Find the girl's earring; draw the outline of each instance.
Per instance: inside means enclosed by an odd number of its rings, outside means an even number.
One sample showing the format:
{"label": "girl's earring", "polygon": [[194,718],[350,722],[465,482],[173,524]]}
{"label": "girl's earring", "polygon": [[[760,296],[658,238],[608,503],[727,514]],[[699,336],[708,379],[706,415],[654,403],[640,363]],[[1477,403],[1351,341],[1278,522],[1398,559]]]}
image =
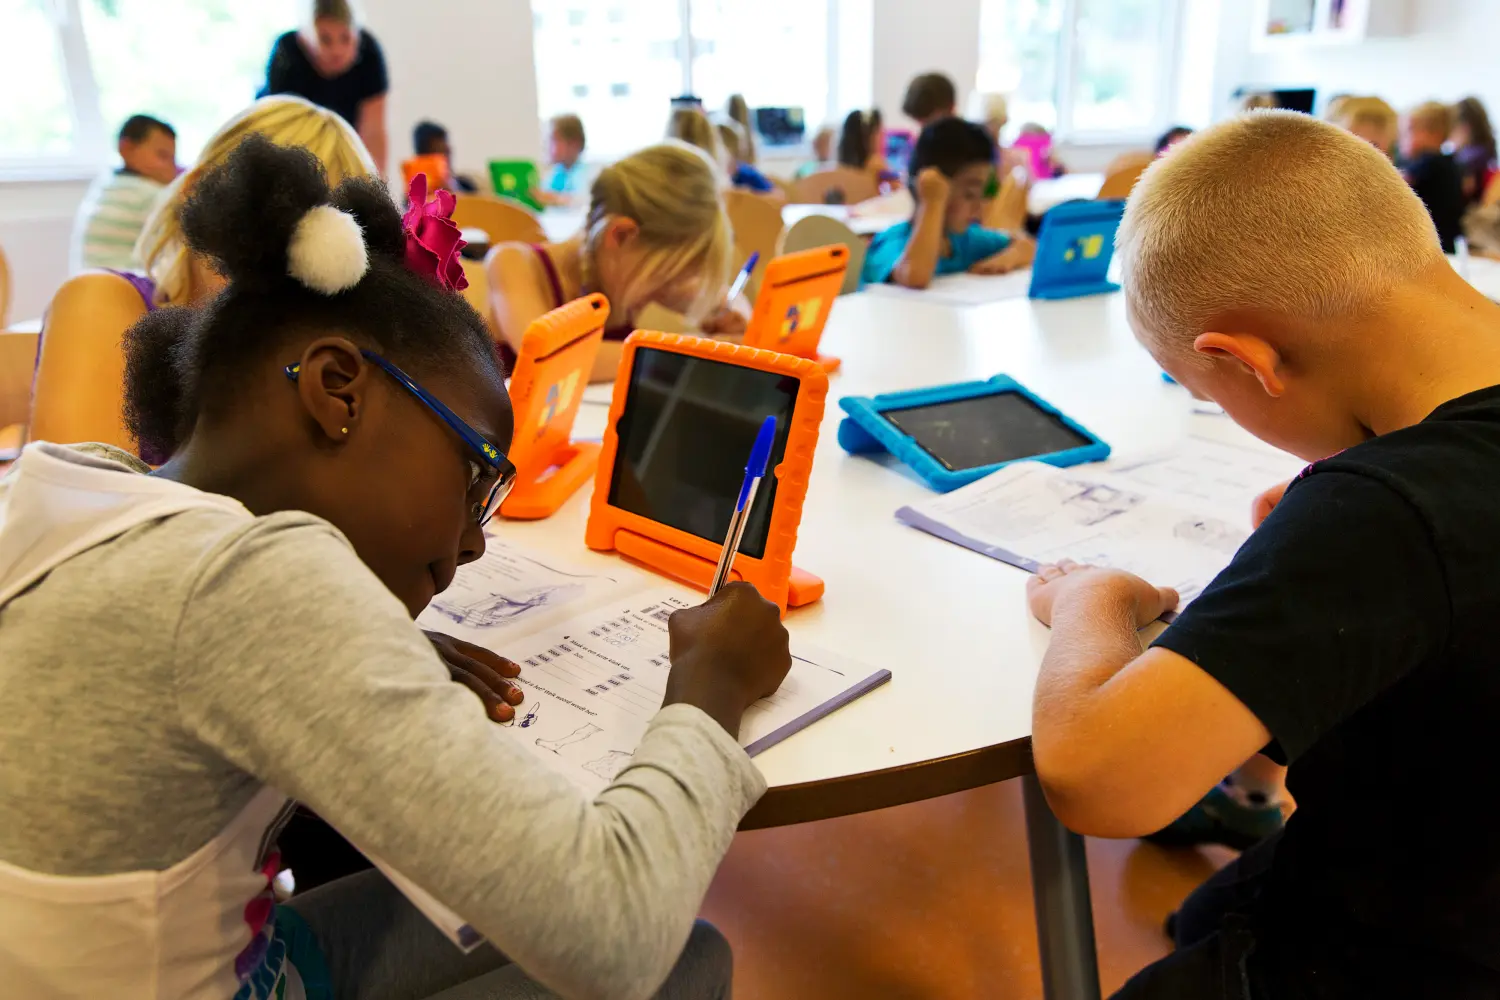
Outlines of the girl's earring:
{"label": "girl's earring", "polygon": [[346,427],[342,427],[344,428],[341,428],[342,433],[346,435],[349,433],[349,429]]}

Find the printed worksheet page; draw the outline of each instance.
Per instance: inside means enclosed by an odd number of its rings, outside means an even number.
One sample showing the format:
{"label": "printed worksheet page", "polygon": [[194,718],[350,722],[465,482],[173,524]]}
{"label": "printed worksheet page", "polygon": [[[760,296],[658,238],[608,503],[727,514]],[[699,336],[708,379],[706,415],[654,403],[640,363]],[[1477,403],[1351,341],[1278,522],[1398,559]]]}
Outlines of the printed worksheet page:
{"label": "printed worksheet page", "polygon": [[1159,585],[1175,587],[1187,604],[1226,566],[1250,532],[1250,506],[1256,494],[1296,474],[1302,465],[1290,456],[1189,437],[1182,447],[1158,458],[1122,464],[1105,463],[1061,469],[1037,462],[1018,462],[965,487],[896,512],[903,522],[1028,571],[1061,559],[1125,569]]}

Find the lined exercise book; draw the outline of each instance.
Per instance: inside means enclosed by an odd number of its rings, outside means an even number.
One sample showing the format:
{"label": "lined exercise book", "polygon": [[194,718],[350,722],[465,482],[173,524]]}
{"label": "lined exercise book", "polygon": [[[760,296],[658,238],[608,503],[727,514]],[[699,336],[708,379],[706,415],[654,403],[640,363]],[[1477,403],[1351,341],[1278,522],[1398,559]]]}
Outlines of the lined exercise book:
{"label": "lined exercise book", "polygon": [[[661,703],[670,666],[667,622],[673,612],[702,604],[703,596],[681,587],[646,583],[620,566],[614,576],[572,566],[491,536],[484,558],[461,569],[453,585],[431,603],[418,620],[422,626],[495,650],[522,666],[516,682],[526,694],[513,722],[502,727],[528,752],[590,794],[601,792],[627,766]],[[889,670],[868,668],[841,655],[793,640],[791,670],[777,692],[752,706],[743,717],[739,740],[753,757],[891,679]],[[370,858],[413,903],[456,944],[467,952],[484,939],[459,916],[376,858]]]}

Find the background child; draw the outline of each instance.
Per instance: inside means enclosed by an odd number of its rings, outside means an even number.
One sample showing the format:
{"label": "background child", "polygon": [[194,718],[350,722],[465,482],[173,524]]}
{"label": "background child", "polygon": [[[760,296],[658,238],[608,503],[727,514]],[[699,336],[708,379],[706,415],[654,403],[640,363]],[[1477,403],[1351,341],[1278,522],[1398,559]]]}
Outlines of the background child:
{"label": "background child", "polygon": [[1335,105],[1331,105],[1329,112],[1332,123],[1367,141],[1389,157],[1393,156],[1398,135],[1398,115],[1389,103],[1378,97],[1346,96]]}
{"label": "background child", "polygon": [[1401,149],[1404,175],[1429,211],[1445,253],[1455,253],[1455,240],[1461,233],[1461,220],[1465,205],[1462,174],[1453,157],[1442,150],[1451,130],[1451,113],[1447,106],[1437,102],[1427,102],[1412,109],[1402,122]]}
{"label": "background child", "polygon": [[479,187],[471,178],[453,172],[451,167],[452,159],[452,149],[447,129],[433,121],[422,121],[415,126],[413,132],[413,147],[417,156],[436,155],[444,157],[448,164],[448,176],[434,181],[434,187],[439,185],[455,192],[468,193],[479,193]]}
{"label": "background child", "polygon": [[932,72],[916,76],[909,84],[902,103],[902,112],[921,127],[956,114],[958,99],[957,91],[952,79],[942,73]]}
{"label": "background child", "polygon": [[123,165],[95,180],[80,206],[73,236],[70,271],[75,274],[91,267],[129,270],[140,266],[135,256],[135,244],[163,188],[177,177],[175,130],[160,119],[138,114],[127,119],[118,133],[117,150]]}
{"label": "background child", "polygon": [[1449,137],[1455,159],[1463,175],[1464,194],[1470,204],[1478,203],[1482,199],[1486,185],[1496,166],[1497,153],[1495,136],[1485,107],[1477,97],[1470,96],[1459,101],[1453,108],[1453,127]]}
{"label": "background child", "polygon": [[1479,997],[1500,994],[1494,919],[1500,895],[1500,859],[1488,837],[1474,836],[1474,805],[1500,792],[1490,758],[1500,695],[1500,658],[1491,637],[1500,608],[1500,526],[1492,500],[1500,477],[1500,311],[1442,258],[1431,219],[1391,165],[1369,145],[1303,114],[1270,112],[1236,118],[1202,133],[1150,167],[1132,193],[1117,243],[1128,312],[1138,339],[1167,373],[1262,439],[1314,463],[1284,491],[1230,564],[1142,655],[1138,630],[1177,602],[1177,595],[1122,572],[1069,565],[1044,568],[1029,588],[1032,611],[1054,631],[1036,687],[1032,750],[1043,787],[1058,818],[1080,834],[1138,836],[1180,813],[1240,762],[1261,750],[1290,765],[1287,784],[1298,805],[1283,832],[1242,854],[1190,897],[1177,916],[1177,952],[1136,976],[1117,997]]}
{"label": "background child", "polygon": [[666,138],[685,143],[704,152],[712,163],[721,170],[725,167],[725,154],[716,129],[701,109],[694,107],[679,107],[673,109],[666,132]]}
{"label": "background child", "polygon": [[744,139],[741,145],[742,161],[754,166],[758,159],[755,138],[756,131],[746,99],[740,94],[733,94],[726,103],[726,116],[739,126]]}
{"label": "background child", "polygon": [[[729,993],[729,954],[722,937],[693,921],[714,870],[764,782],[735,739],[744,707],[777,687],[791,661],[776,609],[743,583],[672,619],[668,697],[619,782],[591,797],[492,727],[516,665],[473,647],[446,668],[412,618],[485,548],[484,525],[505,493],[513,417],[482,319],[448,287],[436,262],[414,267],[401,217],[379,184],[356,180],[330,193],[313,156],[252,138],[199,182],[181,212],[187,242],[213,260],[229,284],[207,308],[158,310],[129,333],[131,421],[141,437],[175,456],[156,474],[118,449],[32,444],[0,488],[0,690],[13,707],[1,732],[0,961],[15,996],[281,996],[303,982],[308,996],[432,996],[467,981],[474,997],[604,996],[657,996],[687,999]],[[290,794],[469,919],[493,944],[465,957],[373,870],[277,906],[270,893],[276,830]],[[487,702],[448,678],[483,671]]]}
{"label": "background child", "polygon": [[999,274],[1028,265],[1034,256],[1035,244],[1025,236],[984,229],[980,224],[985,188],[994,170],[995,148],[984,128],[958,118],[947,118],[926,127],[917,140],[911,157],[912,189],[917,204],[914,219],[883,231],[870,242],[862,279],[872,283],[894,282],[910,288],[926,288],[935,275],[960,273]]}
{"label": "background child", "polygon": [[1160,156],[1167,152],[1179,143],[1193,134],[1193,129],[1183,126],[1173,126],[1164,131],[1158,138],[1154,146],[1154,152],[1156,156]]}
{"label": "background child", "polygon": [[838,134],[833,126],[825,124],[818,129],[811,140],[812,160],[800,166],[796,172],[796,177],[800,179],[837,164],[834,158],[834,144]]}
{"label": "background child", "polygon": [[721,147],[724,151],[730,182],[733,187],[761,194],[772,194],[777,188],[765,175],[744,158],[746,142],[743,131],[734,121],[726,121],[718,124],[717,128]]}
{"label": "background child", "polygon": [[584,182],[582,156],[586,146],[586,136],[582,120],[575,114],[562,114],[551,119],[549,137],[549,160],[552,165],[544,188],[537,196],[544,204],[561,205],[569,204],[587,189],[588,185]]}
{"label": "background child", "polygon": [[[486,266],[503,357],[511,364],[527,325],[542,314],[591,291],[603,292],[611,303],[611,323],[593,372],[594,381],[613,380],[620,359],[620,342],[634,330],[634,317],[651,301],[696,320],[723,302],[732,252],[730,228],[720,194],[721,174],[702,151],[682,143],[666,143],[644,149],[603,169],[595,182],[584,230],[565,241],[540,245],[502,244],[491,250]],[[738,331],[713,321],[703,325],[709,332],[743,332],[744,319],[740,318]]]}

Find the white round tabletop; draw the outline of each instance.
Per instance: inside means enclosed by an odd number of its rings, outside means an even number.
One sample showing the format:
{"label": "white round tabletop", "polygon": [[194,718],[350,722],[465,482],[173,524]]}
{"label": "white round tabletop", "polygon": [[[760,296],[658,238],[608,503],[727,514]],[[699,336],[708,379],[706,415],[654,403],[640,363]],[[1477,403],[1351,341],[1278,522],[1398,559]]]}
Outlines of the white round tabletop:
{"label": "white round tabletop", "polygon": [[[827,581],[824,599],[785,618],[792,635],[893,672],[887,684],[755,758],[772,789],[749,825],[796,821],[890,805],[1015,776],[1028,771],[1032,691],[1048,632],[1030,617],[1023,598],[1026,573],[896,522],[894,511],[933,494],[901,465],[848,455],[837,444],[838,398],[1011,375],[1110,443],[1119,457],[1168,447],[1189,432],[1239,441],[1251,439],[1224,417],[1197,415],[1185,390],[1162,382],[1159,370],[1129,332],[1119,294],[1048,303],[1019,299],[968,309],[859,294],[839,298],[820,349],[844,359],[831,387],[798,539],[795,563]],[[506,523],[501,530],[518,543],[559,552],[586,565],[601,559],[620,567],[620,557],[589,552],[582,543],[590,490],[587,486],[551,519]],[[609,386],[594,386],[586,393],[574,436],[597,437],[604,431]],[[948,769],[943,776],[920,771],[935,766]]]}
{"label": "white round tabletop", "polygon": [[1028,213],[1034,216],[1041,216],[1058,204],[1076,199],[1091,200],[1098,195],[1104,180],[1103,174],[1095,173],[1064,174],[1056,178],[1038,180],[1033,183],[1028,192]]}

